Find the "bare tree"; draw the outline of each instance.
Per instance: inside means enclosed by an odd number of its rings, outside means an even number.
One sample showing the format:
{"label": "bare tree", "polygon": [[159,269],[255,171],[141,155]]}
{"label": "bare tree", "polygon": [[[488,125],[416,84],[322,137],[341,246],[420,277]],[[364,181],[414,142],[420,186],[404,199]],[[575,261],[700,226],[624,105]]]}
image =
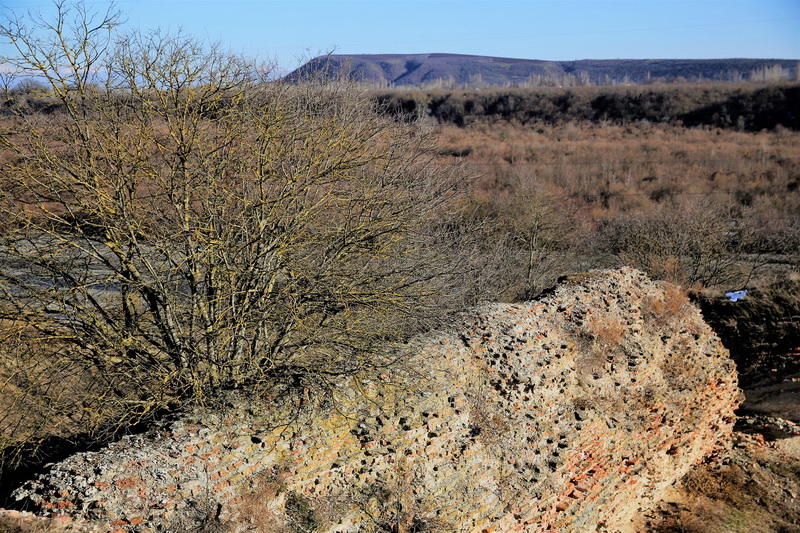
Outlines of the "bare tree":
{"label": "bare tree", "polygon": [[482,284],[481,295],[488,295],[495,300],[515,301],[531,299],[553,284],[559,276],[580,267],[576,262],[574,244],[578,239],[574,217],[567,205],[555,206],[555,202],[545,193],[537,190],[537,184],[519,178],[511,180],[507,191],[484,198],[472,197],[462,210],[461,231],[466,235],[471,233],[478,235],[477,239],[464,238],[465,248],[470,247],[469,257],[462,262],[472,261],[477,272],[473,276],[474,286]]}
{"label": "bare tree", "polygon": [[429,138],[413,126],[379,117],[369,99],[346,85],[306,83],[297,87],[270,80],[268,69],[183,36],[160,33],[117,35],[119,16],[113,11],[94,15],[84,5],[57,2],[55,21],[13,19],[0,28],[0,34],[17,48],[17,56],[4,60],[45,81],[58,105],[49,115],[19,111],[0,137],[10,155],[1,162],[0,206],[5,214],[0,241],[0,324],[32,346],[46,346],[48,364],[73,367],[89,380],[93,393],[82,399],[88,408],[140,416],[176,401],[202,401],[223,388],[256,388],[277,383],[311,386],[340,375],[365,372],[394,362],[391,344],[428,325],[431,317],[441,315],[441,286],[449,270],[430,231],[456,189],[453,177],[432,163]]}
{"label": "bare tree", "polygon": [[616,255],[621,263],[634,266],[645,271],[652,277],[665,280],[688,287],[694,286],[709,287],[741,282],[743,274],[739,265],[742,241],[747,239],[742,233],[743,229],[733,224],[731,218],[710,203],[702,202],[695,205],[682,206],[672,205],[649,216],[620,218],[609,223],[603,229],[608,250]]}

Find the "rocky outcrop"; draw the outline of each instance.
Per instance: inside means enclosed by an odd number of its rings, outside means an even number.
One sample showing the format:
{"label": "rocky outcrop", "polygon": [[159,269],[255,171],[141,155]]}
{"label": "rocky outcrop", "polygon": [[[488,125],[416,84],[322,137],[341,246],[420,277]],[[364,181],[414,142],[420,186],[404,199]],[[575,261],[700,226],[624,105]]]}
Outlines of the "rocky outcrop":
{"label": "rocky outcrop", "polygon": [[285,410],[235,402],[223,412],[186,414],[143,435],[126,437],[101,451],[77,454],[15,492],[21,503],[41,514],[65,514],[122,528],[180,530],[190,521],[226,520],[239,530],[282,531],[453,531],[486,532],[569,531],[625,531],[634,516],[657,501],[661,492],[730,438],[734,409],[740,399],[733,364],[717,338],[677,288],[651,281],[635,270],[598,271],[566,281],[544,297],[524,304],[486,306],[467,317],[454,331],[429,336],[409,350],[407,364],[372,381],[346,384],[332,407],[303,414],[301,393],[297,417],[287,420]]}

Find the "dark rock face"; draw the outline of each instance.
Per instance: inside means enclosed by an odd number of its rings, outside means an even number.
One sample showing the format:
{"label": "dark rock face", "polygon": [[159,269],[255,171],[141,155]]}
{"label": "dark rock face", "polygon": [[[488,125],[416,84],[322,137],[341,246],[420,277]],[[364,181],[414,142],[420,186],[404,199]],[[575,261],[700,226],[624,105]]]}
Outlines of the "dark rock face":
{"label": "dark rock face", "polygon": [[[800,353],[800,280],[785,279],[764,288],[750,290],[743,299],[734,302],[723,296],[711,297],[701,293],[695,295],[696,303],[706,320],[718,334],[722,342],[729,350],[732,358],[737,364],[743,388],[773,382],[781,382],[785,376],[800,372],[800,358],[793,354]],[[795,418],[800,423],[800,417]]]}
{"label": "dark rock face", "polygon": [[[76,454],[18,490],[15,496],[42,515],[68,514],[83,523],[112,524],[131,529],[168,529],[201,511],[242,530],[267,517],[276,530],[302,522],[307,530],[332,532],[385,530],[380,526],[408,530],[494,532],[628,530],[633,517],[654,504],[665,489],[730,439],[734,410],[740,400],[733,363],[713,332],[679,292],[632,269],[598,271],[566,281],[541,299],[523,304],[486,306],[470,314],[456,331],[427,336],[410,351],[407,368],[369,383],[344,385],[336,409],[287,420],[286,413],[239,404],[224,412],[187,414],[146,434],[122,439],[99,452]],[[247,508],[254,492],[263,506],[258,518]]]}

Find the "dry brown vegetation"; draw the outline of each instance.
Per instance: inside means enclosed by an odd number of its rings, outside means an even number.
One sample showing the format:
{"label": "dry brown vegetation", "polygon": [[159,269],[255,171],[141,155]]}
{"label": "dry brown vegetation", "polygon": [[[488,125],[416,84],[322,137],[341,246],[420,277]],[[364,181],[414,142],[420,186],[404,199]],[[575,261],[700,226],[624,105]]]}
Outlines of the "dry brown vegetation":
{"label": "dry brown vegetation", "polygon": [[587,329],[591,334],[594,341],[606,348],[612,348],[617,346],[621,343],[626,332],[626,328],[622,321],[615,317],[604,315],[592,315],[587,322]]}
{"label": "dry brown vegetation", "polygon": [[663,298],[646,298],[642,305],[642,312],[646,318],[651,318],[662,323],[668,323],[673,321],[682,317],[690,305],[688,297],[684,289],[681,287],[670,283],[665,286]]}
{"label": "dry brown vegetation", "polygon": [[788,130],[754,133],[645,124],[626,126],[590,123],[573,123],[556,126],[525,126],[502,123],[476,125],[466,128],[440,125],[441,157],[462,162],[480,176],[466,211],[469,225],[481,220],[487,245],[505,249],[495,253],[508,280],[497,285],[502,298],[524,298],[548,286],[559,275],[611,262],[633,265],[656,277],[687,286],[741,287],[767,263],[782,263],[784,269],[796,268],[800,236],[800,134]]}
{"label": "dry brown vegetation", "polygon": [[[542,125],[480,124],[465,128],[443,125],[434,128],[435,141],[423,136],[409,138],[425,145],[433,173],[451,169],[440,176],[459,176],[468,193],[448,207],[429,211],[427,234],[436,234],[440,253],[446,254],[460,284],[449,300],[467,305],[478,300],[513,300],[533,297],[563,275],[611,264],[631,264],[656,277],[689,287],[735,288],[780,277],[797,266],[800,237],[800,134],[784,129],[756,133],[647,124],[623,126],[583,122],[551,126]],[[97,433],[108,418],[119,412],[116,393],[94,371],[61,356],[65,345],[53,341],[43,344],[22,336],[30,325],[10,318],[4,322],[6,358],[3,362],[6,437],[13,435],[12,443],[39,442],[54,435],[64,440],[91,429]],[[679,315],[686,302],[681,288],[674,287],[663,301],[644,303],[643,312],[659,320]],[[207,245],[204,257],[212,261],[229,255],[224,243],[214,245],[214,233],[198,233]],[[585,363],[589,373],[604,363],[606,350],[596,349]],[[175,243],[171,229],[148,226],[164,234],[159,246],[166,251]],[[603,345],[613,346],[619,328],[600,328]],[[321,144],[327,138],[320,124],[304,123]],[[348,99],[352,120],[363,120],[362,112],[354,108],[367,102]],[[421,125],[391,125],[391,132],[412,132]],[[30,118],[40,124],[53,125],[39,115]],[[87,226],[71,226],[85,238]],[[337,217],[334,196],[328,214]],[[58,228],[70,228],[70,220],[62,219]],[[364,123],[353,124],[353,131],[364,131]],[[82,209],[95,209],[84,199]]]}
{"label": "dry brown vegetation", "polygon": [[716,533],[721,531],[743,533],[796,533],[800,512],[797,499],[800,488],[800,458],[796,453],[786,453],[774,445],[737,432],[734,436],[734,447],[725,461],[701,464],[667,493],[667,497],[655,508],[644,514],[639,525],[640,530],[657,533]]}

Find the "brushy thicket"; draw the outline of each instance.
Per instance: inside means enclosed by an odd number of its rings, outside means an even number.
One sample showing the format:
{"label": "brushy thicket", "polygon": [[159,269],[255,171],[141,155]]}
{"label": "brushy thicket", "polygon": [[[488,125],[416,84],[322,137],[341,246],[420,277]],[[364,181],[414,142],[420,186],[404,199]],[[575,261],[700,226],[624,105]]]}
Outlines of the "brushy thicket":
{"label": "brushy thicket", "polygon": [[442,160],[457,161],[480,177],[463,210],[462,230],[481,233],[479,254],[494,260],[492,292],[499,299],[526,299],[552,284],[559,276],[599,266],[630,264],[654,277],[687,286],[715,288],[738,288],[797,268],[800,249],[800,153],[798,134],[787,129],[756,133],[647,124],[620,126],[577,122],[560,125],[477,124],[464,128],[447,125],[439,126]]}
{"label": "brushy thicket", "polygon": [[[39,315],[11,307],[3,324],[4,432],[11,452],[37,463],[30,444],[91,442],[100,432],[194,398],[206,402],[217,385],[236,388],[280,384],[284,390],[326,391],[340,373],[369,372],[397,363],[386,344],[436,323],[431,319],[480,300],[528,300],[566,274],[614,264],[631,264],[658,278],[693,287],[741,288],[774,268],[796,270],[800,239],[800,151],[797,134],[787,129],[756,133],[648,124],[622,126],[576,122],[529,125],[479,122],[465,128],[443,124],[426,133],[424,125],[393,122],[374,113],[372,95],[354,92],[352,87],[272,85],[256,116],[216,108],[217,123],[242,133],[255,124],[267,125],[273,158],[265,160],[272,204],[266,212],[252,190],[224,187],[215,176],[198,172],[180,189],[194,198],[186,210],[155,190],[175,179],[174,167],[145,158],[138,162],[143,188],[127,192],[124,175],[101,167],[111,189],[88,187],[94,196],[61,198],[65,210],[14,211],[23,225],[5,233],[11,278],[24,265],[46,275],[5,280],[50,303],[77,309],[99,295],[116,318],[128,316],[132,334],[111,324],[96,309],[77,322],[74,314],[54,314],[48,329],[42,329]],[[6,128],[12,142],[25,140],[25,131],[58,137],[66,116],[57,105],[50,113],[34,112],[28,96],[53,100],[54,96],[28,89],[8,92]],[[309,339],[310,343],[287,342],[267,362],[248,346],[233,359],[224,357],[252,325],[275,333],[293,314],[301,329],[284,339]],[[4,159],[16,196],[41,195],[48,187],[81,184],[50,168],[47,181],[30,181],[41,166],[7,152]],[[273,292],[246,321],[235,320],[237,285],[258,274],[272,274]],[[131,280],[123,259],[97,269],[114,251],[108,245],[125,247],[160,265]],[[187,366],[170,355],[169,323],[158,324],[160,307],[177,310],[180,345],[199,345],[186,355]],[[140,251],[125,241],[129,221],[116,215],[115,198],[133,201],[135,238],[147,237]],[[215,160],[216,168],[248,168],[247,143]],[[256,250],[263,239],[276,238],[287,258],[278,268]],[[212,146],[221,130],[207,127],[203,114],[190,115],[202,146]],[[80,240],[106,251],[53,262]],[[40,146],[49,154],[65,154],[81,145],[74,142]],[[114,139],[118,130],[92,125],[100,139]],[[167,298],[155,307],[139,296],[162,292]],[[68,159],[44,158],[74,168],[81,159],[74,151]],[[194,232],[175,229],[185,213]],[[48,242],[29,237],[32,230],[53,237]],[[257,237],[251,249],[242,240],[248,232]],[[387,292],[387,284],[398,281],[400,292]],[[126,297],[115,299],[116,287],[125,287]],[[404,287],[407,274],[421,283]],[[94,339],[82,347],[65,341]],[[320,184],[314,177],[330,175],[333,179]],[[210,311],[219,317],[204,323]]]}
{"label": "brushy thicket", "polygon": [[469,282],[470,260],[463,260],[446,220],[465,185],[452,167],[438,164],[429,134],[417,125],[402,124],[378,114],[369,98],[348,84],[309,83],[299,87],[272,81],[262,66],[187,38],[159,32],[120,34],[114,11],[95,17],[84,4],[57,3],[57,19],[48,26],[15,19],[0,27],[0,34],[20,52],[4,61],[46,82],[46,98],[58,104],[47,112],[36,111],[21,91],[6,91],[0,168],[0,377],[0,459],[30,460],[31,447],[49,437],[110,433],[184,405],[213,403],[228,390],[240,391],[278,403],[298,392],[314,402],[329,400],[342,376],[370,377],[400,363],[397,346],[476,298]]}
{"label": "brushy thicket", "polygon": [[[779,126],[791,129],[800,129],[800,86],[795,82],[749,83],[707,83],[619,86],[553,87],[500,89],[491,87],[477,91],[402,89],[369,92],[383,114],[415,119],[430,117],[440,123],[461,126],[484,122],[504,121],[521,124],[561,124],[573,121],[606,122],[617,124],[628,124],[639,121],[737,129],[741,131],[758,131]],[[24,105],[33,112],[48,114],[63,109],[61,103],[50,94],[47,88],[36,82],[30,81],[8,90],[18,105]],[[11,114],[11,103],[7,101],[0,109],[0,114]]]}
{"label": "brushy thicket", "polygon": [[622,124],[640,121],[674,123],[679,122],[687,126],[710,126],[755,131],[780,125],[792,129],[800,129],[800,85],[793,83],[764,85],[754,84],[704,84],[637,86],[513,89],[488,89],[479,91],[442,91],[400,90],[377,92],[373,96],[387,114],[420,117],[430,116],[441,123],[450,123],[460,126],[485,121],[507,121],[523,124],[556,124],[574,121],[608,122]]}

